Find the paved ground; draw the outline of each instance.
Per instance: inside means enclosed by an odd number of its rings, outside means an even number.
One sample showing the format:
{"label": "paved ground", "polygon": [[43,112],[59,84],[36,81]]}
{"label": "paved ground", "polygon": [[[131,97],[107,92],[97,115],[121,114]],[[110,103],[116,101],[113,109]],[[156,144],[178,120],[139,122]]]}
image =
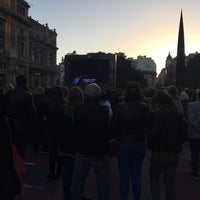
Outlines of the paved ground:
{"label": "paved ground", "polygon": [[[63,200],[62,195],[62,188],[61,179],[56,180],[48,183],[46,176],[48,172],[48,164],[46,155],[34,156],[29,152],[26,157],[26,160],[28,164],[29,175],[27,179],[23,188],[23,192],[15,200]],[[200,200],[200,180],[194,180],[189,176],[190,168],[190,164],[189,157],[190,157],[188,144],[186,143],[184,146],[184,151],[180,155],[180,160],[177,172],[176,179],[176,200]],[[110,160],[110,165],[111,169],[110,174],[110,200],[120,200],[119,195],[119,178],[117,165],[115,157]],[[143,167],[142,178],[142,200],[151,200],[150,190],[149,185],[149,170],[150,152],[147,152],[144,163]],[[91,171],[86,182],[85,191],[85,195],[93,200],[97,200],[96,195],[97,191],[94,173],[95,172]],[[164,200],[164,191],[163,188],[161,192],[163,196],[162,200]],[[130,191],[129,200],[133,199]]]}

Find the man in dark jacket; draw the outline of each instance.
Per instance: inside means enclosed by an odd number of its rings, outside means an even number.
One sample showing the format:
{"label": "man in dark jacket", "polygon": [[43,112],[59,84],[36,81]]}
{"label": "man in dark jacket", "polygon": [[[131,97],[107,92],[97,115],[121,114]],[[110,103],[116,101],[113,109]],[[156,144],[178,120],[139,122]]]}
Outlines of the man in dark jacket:
{"label": "man in dark jacket", "polygon": [[101,88],[97,84],[93,83],[87,86],[85,90],[86,99],[84,103],[76,106],[74,110],[74,118],[76,134],[76,147],[75,164],[74,183],[72,191],[72,200],[83,200],[84,184],[86,179],[89,171],[92,166],[95,171],[97,177],[98,191],[98,200],[108,200],[108,186],[109,178],[108,173],[109,169],[108,156],[109,127],[109,108],[103,105],[99,101],[99,97],[101,93]]}
{"label": "man in dark jacket", "polygon": [[36,115],[36,110],[31,91],[27,88],[27,80],[25,76],[23,75],[18,75],[16,79],[17,86],[16,86],[14,90],[11,91],[9,104],[6,105],[9,107],[9,113],[7,113],[8,117],[10,118],[13,130],[13,138],[15,143],[18,148],[20,154],[24,157],[25,149],[27,142],[28,137],[30,136],[31,126],[33,123],[35,119]]}

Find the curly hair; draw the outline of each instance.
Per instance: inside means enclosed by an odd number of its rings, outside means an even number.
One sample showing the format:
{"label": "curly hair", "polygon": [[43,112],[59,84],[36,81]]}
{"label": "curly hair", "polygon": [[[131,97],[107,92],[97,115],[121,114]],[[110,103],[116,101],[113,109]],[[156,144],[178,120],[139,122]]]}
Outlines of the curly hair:
{"label": "curly hair", "polygon": [[176,112],[178,112],[178,108],[174,100],[166,93],[161,90],[158,90],[154,96],[153,95],[152,102],[153,107],[156,103],[157,104],[161,107],[166,107]]}

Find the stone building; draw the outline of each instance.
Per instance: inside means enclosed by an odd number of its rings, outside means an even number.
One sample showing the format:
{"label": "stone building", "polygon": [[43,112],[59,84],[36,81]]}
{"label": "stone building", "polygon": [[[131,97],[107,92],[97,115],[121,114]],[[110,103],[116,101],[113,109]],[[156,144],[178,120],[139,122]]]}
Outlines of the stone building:
{"label": "stone building", "polygon": [[[186,56],[185,57],[185,69],[186,73],[185,78],[185,87],[190,87],[199,88],[200,86],[199,76],[200,74],[200,54],[197,52],[193,53],[191,53]],[[166,59],[165,68],[162,69],[161,72],[158,77],[158,85],[164,87],[171,85],[176,85],[176,63],[177,57],[173,58],[171,57],[170,52]]]}
{"label": "stone building", "polygon": [[175,68],[176,64],[175,62],[176,60],[172,58],[171,53],[170,55],[170,51],[166,59],[165,64],[165,68],[163,68],[158,76],[158,81],[157,86],[162,87],[163,87],[170,84],[175,84]]}
{"label": "stone building", "polygon": [[136,62],[136,69],[141,71],[144,75],[144,77],[146,81],[147,86],[150,87],[155,87],[156,85],[156,80],[157,82],[156,75],[157,75],[156,70],[156,65],[153,59],[149,57],[143,56],[138,56]]}
{"label": "stone building", "polygon": [[57,70],[56,61],[57,49],[56,44],[57,34],[55,30],[49,30],[48,24],[44,25],[41,24],[37,21],[28,16],[28,11],[30,7],[26,1],[22,0],[0,0],[0,88],[5,88],[6,83],[11,83],[15,84],[15,79],[18,74],[24,74],[27,78],[29,87],[32,88],[39,86],[45,87],[45,88],[54,86],[56,83],[56,76]]}

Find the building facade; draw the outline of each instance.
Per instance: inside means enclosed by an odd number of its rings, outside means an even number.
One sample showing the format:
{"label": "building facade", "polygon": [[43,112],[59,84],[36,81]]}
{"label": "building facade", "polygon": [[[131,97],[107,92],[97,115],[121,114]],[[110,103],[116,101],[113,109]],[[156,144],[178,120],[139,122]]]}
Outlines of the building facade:
{"label": "building facade", "polygon": [[167,83],[167,71],[169,74],[169,69],[171,64],[173,63],[173,59],[170,53],[170,51],[166,59],[165,64],[165,68],[163,68],[158,76],[157,86],[158,85],[160,87],[164,87]]}
{"label": "building facade", "polygon": [[60,86],[63,86],[64,88],[65,84],[65,70],[64,59],[63,57],[61,63],[59,63],[59,74],[60,72],[59,77],[59,82]]}
{"label": "building facade", "polygon": [[149,57],[143,56],[138,56],[136,62],[136,69],[141,71],[144,75],[144,77],[146,81],[147,86],[150,87],[155,87],[156,85],[157,80],[156,77],[157,73],[156,72],[156,65],[153,59]]}
{"label": "building facade", "polygon": [[57,34],[55,30],[49,30],[48,24],[44,25],[41,24],[37,21],[28,16],[28,11],[30,7],[26,1],[22,0],[0,0],[0,88],[5,88],[7,83],[11,83],[15,84],[15,80],[17,75],[22,74],[26,76],[28,80],[28,87],[33,88],[40,86],[46,88],[55,86],[56,82],[56,76],[57,70],[56,61],[57,49],[56,44]]}
{"label": "building facade", "polygon": [[[190,87],[199,88],[200,86],[199,76],[200,74],[200,54],[197,52],[193,53],[191,53],[186,56],[185,57],[185,69],[186,73],[185,78],[185,87]],[[176,63],[177,57],[173,58],[171,57],[170,52],[166,59],[165,68],[162,69],[161,72],[158,77],[158,82],[159,86],[165,87],[171,85],[176,85],[176,68],[177,64]]]}

